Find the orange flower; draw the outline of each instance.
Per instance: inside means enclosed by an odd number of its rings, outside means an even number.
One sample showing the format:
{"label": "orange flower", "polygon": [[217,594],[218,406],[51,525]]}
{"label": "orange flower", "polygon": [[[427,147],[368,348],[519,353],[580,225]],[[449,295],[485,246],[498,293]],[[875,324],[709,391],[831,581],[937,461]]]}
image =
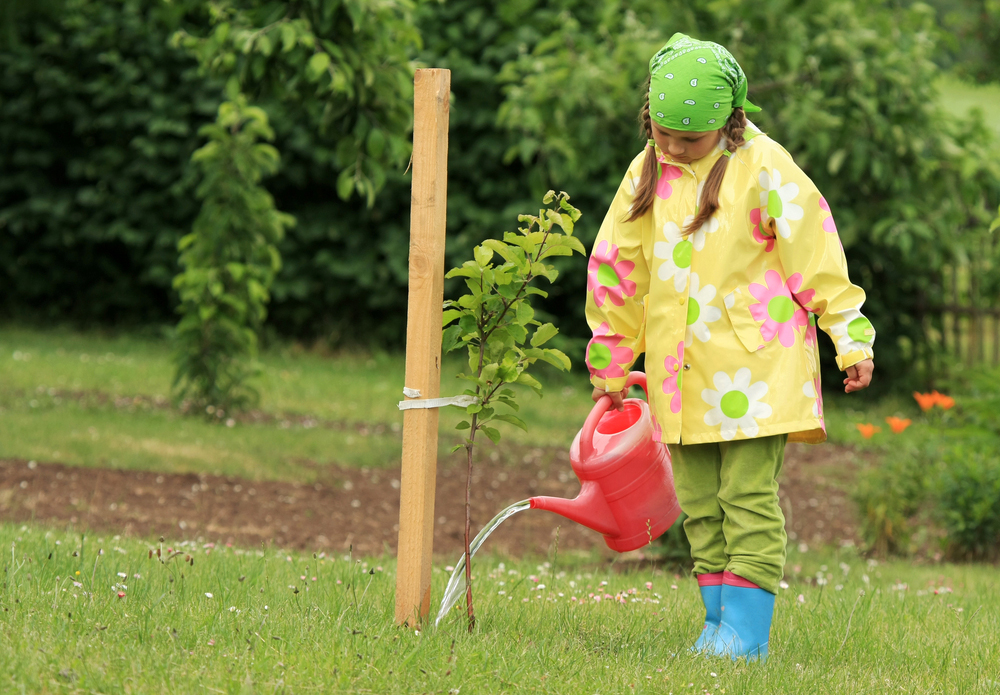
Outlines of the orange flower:
{"label": "orange flower", "polygon": [[954,398],[940,394],[938,394],[937,405],[943,409],[948,410],[952,408],[956,403]]}
{"label": "orange flower", "polygon": [[908,418],[901,418],[893,416],[890,416],[885,419],[894,433],[901,433],[913,422]]}
{"label": "orange flower", "polygon": [[869,439],[876,433],[881,431],[880,427],[867,423],[863,424],[859,423],[855,425],[864,439]]}
{"label": "orange flower", "polygon": [[923,394],[918,392],[914,392],[913,395],[922,411],[926,412],[932,408],[937,401],[937,396],[931,393]]}

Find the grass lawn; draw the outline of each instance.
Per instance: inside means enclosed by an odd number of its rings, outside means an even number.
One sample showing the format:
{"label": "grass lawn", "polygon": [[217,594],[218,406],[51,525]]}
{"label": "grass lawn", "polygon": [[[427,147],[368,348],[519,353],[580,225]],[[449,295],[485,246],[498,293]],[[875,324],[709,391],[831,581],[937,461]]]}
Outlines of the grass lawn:
{"label": "grass lawn", "polygon": [[[0,634],[3,692],[95,693],[216,692],[470,693],[489,692],[602,693],[999,693],[1000,609],[997,572],[991,567],[864,562],[850,550],[799,553],[792,547],[786,572],[787,588],[779,591],[767,665],[702,658],[687,651],[700,629],[700,602],[695,581],[639,563],[626,568],[581,557],[556,556],[554,562],[478,557],[474,562],[478,625],[475,635],[466,634],[462,602],[438,629],[408,630],[393,626],[394,562],[390,559],[304,554],[78,535],[41,527],[0,526],[0,547],[7,548]],[[447,574],[440,566],[434,573],[434,600],[439,600]]]}
{"label": "grass lawn", "polygon": [[[398,466],[402,415],[397,408],[404,381],[404,355],[348,353],[329,358],[293,348],[271,350],[261,358],[266,371],[261,390],[264,421],[235,421],[232,427],[183,416],[168,406],[172,373],[170,346],[161,339],[3,326],[0,335],[0,457],[58,461],[74,465],[234,475],[255,479],[311,480],[316,466],[301,466],[302,461],[374,467]],[[567,375],[541,364],[538,375],[546,387],[543,399],[523,388],[519,415],[531,425],[527,433],[501,423],[504,440],[530,446],[568,447],[593,404],[584,374]],[[911,399],[899,396],[874,403],[860,396],[838,397],[827,403],[826,416],[831,442],[865,445],[855,427],[856,422],[883,422],[886,415],[916,416],[919,412]],[[457,439],[453,429],[461,413],[456,408],[441,409],[440,447],[443,455]],[[460,360],[446,360],[441,394],[457,394],[465,383],[452,377],[463,368]],[[127,401],[141,395],[140,403]]]}
{"label": "grass lawn", "polygon": [[[290,348],[270,351],[261,358],[265,368],[261,407],[265,420],[210,423],[181,415],[168,406],[173,371],[169,346],[164,340],[55,330],[45,331],[3,326],[0,335],[0,457],[48,460],[83,466],[105,466],[179,472],[198,471],[236,475],[254,479],[309,479],[312,474],[297,461],[378,467],[398,466],[402,415],[396,404],[403,399],[404,359],[402,354],[348,354],[326,357]],[[532,446],[568,446],[592,406],[585,377],[574,379],[542,364],[538,374],[546,386],[543,399],[523,388],[521,417],[532,424],[528,434],[501,423],[506,440]],[[461,412],[451,408],[441,410],[441,453],[455,443],[454,428]],[[453,378],[463,364],[446,360],[441,394],[458,394],[465,383]],[[127,400],[141,395],[141,403]]]}

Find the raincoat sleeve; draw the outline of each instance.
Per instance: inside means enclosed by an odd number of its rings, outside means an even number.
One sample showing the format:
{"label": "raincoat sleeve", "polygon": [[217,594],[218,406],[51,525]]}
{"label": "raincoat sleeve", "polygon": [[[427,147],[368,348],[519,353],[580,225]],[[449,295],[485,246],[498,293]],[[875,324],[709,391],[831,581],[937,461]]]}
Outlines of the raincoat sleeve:
{"label": "raincoat sleeve", "polygon": [[641,154],[633,163],[618,190],[598,234],[588,264],[586,315],[593,337],[587,347],[586,360],[594,386],[610,392],[621,391],[624,387],[632,364],[645,349],[645,299],[648,293],[650,278],[642,241],[651,237],[652,210],[634,222],[626,222],[638,182],[642,158]]}
{"label": "raincoat sleeve", "polygon": [[796,166],[789,154],[778,146],[759,171],[761,222],[775,237],[776,249],[788,280],[788,285],[798,303],[818,317],[818,326],[830,336],[836,347],[838,366],[842,371],[863,360],[873,358],[874,328],[860,310],[865,299],[865,291],[850,281],[845,254],[828,204],[811,180]]}

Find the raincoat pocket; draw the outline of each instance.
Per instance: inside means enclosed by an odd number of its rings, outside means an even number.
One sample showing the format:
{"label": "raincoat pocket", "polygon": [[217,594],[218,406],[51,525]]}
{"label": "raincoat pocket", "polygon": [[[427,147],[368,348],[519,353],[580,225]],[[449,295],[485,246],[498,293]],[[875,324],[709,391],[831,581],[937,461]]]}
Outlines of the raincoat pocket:
{"label": "raincoat pocket", "polygon": [[751,304],[757,302],[746,287],[737,287],[725,297],[724,304],[733,329],[740,341],[749,352],[755,352],[765,347],[766,342],[762,337],[760,329],[762,323],[755,320],[752,315],[749,308]]}

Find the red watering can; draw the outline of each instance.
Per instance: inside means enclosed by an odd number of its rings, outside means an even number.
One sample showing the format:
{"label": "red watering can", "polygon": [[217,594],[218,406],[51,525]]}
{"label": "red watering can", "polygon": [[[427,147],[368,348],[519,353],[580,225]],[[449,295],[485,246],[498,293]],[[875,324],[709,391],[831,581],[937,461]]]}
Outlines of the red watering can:
{"label": "red watering can", "polygon": [[[659,537],[676,521],[681,512],[674,488],[670,460],[666,445],[654,441],[651,412],[646,401],[630,398],[624,400],[624,411],[609,410],[612,400],[606,395],[596,403],[570,448],[571,464],[582,485],[577,498],[535,497],[530,499],[531,508],[548,510],[557,513],[603,534],[607,545],[618,552],[635,550]],[[625,388],[638,385],[648,392],[645,373],[631,372]]]}

